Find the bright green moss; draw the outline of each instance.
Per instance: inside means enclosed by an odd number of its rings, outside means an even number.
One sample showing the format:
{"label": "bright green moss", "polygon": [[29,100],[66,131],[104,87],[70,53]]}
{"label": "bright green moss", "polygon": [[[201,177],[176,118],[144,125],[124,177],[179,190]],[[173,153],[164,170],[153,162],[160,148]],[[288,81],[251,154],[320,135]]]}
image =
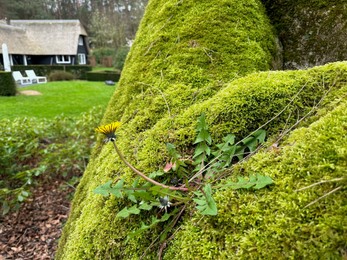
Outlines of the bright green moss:
{"label": "bright green moss", "polygon": [[273,151],[261,152],[235,170],[232,175],[239,175],[241,170],[246,176],[255,172],[268,175],[275,180],[275,185],[264,190],[255,192],[226,190],[217,192],[215,196],[219,206],[219,216],[209,218],[197,216],[183,225],[170,246],[166,255],[165,259],[220,259],[224,258],[235,259],[339,259],[346,254],[347,238],[347,213],[346,198],[343,190],[337,192],[309,207],[303,208],[308,204],[343,183],[336,183],[325,184],[300,192],[295,190],[326,179],[346,177],[347,155],[347,103],[345,101],[335,109],[311,125],[295,130],[280,147],[280,151]]}
{"label": "bright green moss", "polygon": [[[211,85],[215,85],[215,81],[227,82],[236,77],[242,76],[253,71],[266,70],[271,69],[272,54],[276,53],[275,38],[260,2],[254,0],[245,2],[241,1],[176,1],[157,0],[150,1],[147,8],[134,44],[127,59],[120,83],[119,88],[110,102],[110,108],[106,115],[106,120],[122,117],[122,121],[131,120],[137,122],[142,118],[146,118],[146,124],[140,127],[146,129],[154,123],[166,110],[165,105],[153,102],[153,96],[164,96],[169,99],[173,99],[190,97],[190,92],[184,93],[180,92],[178,96],[171,96],[166,91],[173,87],[174,83],[179,83],[189,88],[201,91]],[[144,109],[138,109],[143,108],[156,111],[155,115],[147,116]],[[172,107],[174,113],[187,105],[183,103],[178,106]]]}
{"label": "bright green moss", "polygon": [[[254,73],[248,76],[234,81],[211,98],[199,104],[191,106],[174,119],[169,116],[163,118],[151,129],[137,133],[132,129],[127,133],[128,139],[126,139],[124,130],[119,132],[119,144],[128,158],[135,157],[137,166],[147,172],[154,170],[160,165],[164,165],[165,155],[165,142],[170,141],[176,144],[183,150],[190,147],[195,133],[196,118],[202,111],[206,111],[215,138],[227,132],[237,133],[240,138],[272,118],[280,111],[299,93],[292,105],[272,122],[265,127],[271,135],[296,122],[298,116],[302,117],[329,91],[323,103],[326,107],[318,114],[322,117],[331,110],[329,104],[336,101],[342,93],[346,93],[345,79],[347,78],[347,63],[337,63],[304,71]],[[291,249],[290,244],[297,240],[286,233],[285,226],[299,207],[291,201],[287,207],[286,197],[296,198],[297,194],[288,195],[288,188],[290,192],[299,187],[294,183],[296,167],[292,173],[281,175],[288,170],[281,164],[272,169],[269,165],[277,164],[281,160],[277,157],[273,158],[266,153],[257,157],[258,162],[251,171],[260,172],[274,178],[276,182],[273,190],[250,193],[221,192],[216,198],[219,204],[220,212],[212,226],[208,223],[210,219],[204,220],[204,224],[198,228],[189,220],[185,221],[184,227],[189,238],[176,236],[174,244],[181,248],[183,243],[188,246],[181,252],[184,259],[189,259],[190,253],[208,258],[217,256],[224,257],[240,246],[233,244],[242,239],[242,245],[248,249],[241,254],[250,254],[248,247],[262,234],[263,230],[257,228],[258,223],[264,221],[272,225],[271,214],[275,214],[269,209],[268,200],[280,196],[283,201],[275,199],[278,207],[292,208],[288,216],[283,211],[278,225],[273,226],[271,235],[278,236],[277,232],[282,232],[286,239],[279,242],[287,242],[281,250],[309,250],[307,243]],[[114,217],[122,206],[122,202],[111,199],[96,199],[92,192],[97,185],[117,176],[121,172],[129,172],[118,162],[113,159],[111,146],[106,146],[90,165],[82,181],[74,200],[74,218],[68,224],[70,235],[66,244],[69,248],[66,253],[89,259],[97,255],[128,258],[137,258],[149,245],[150,241],[156,238],[160,231],[153,231],[126,244],[124,242],[127,233],[137,226],[141,219],[133,218],[125,223]],[[235,224],[233,236],[222,232],[230,233],[222,220],[227,216],[226,221]],[[266,246],[267,241],[263,236],[258,244]],[[299,152],[297,160],[303,160],[304,152]],[[242,219],[232,219],[240,214],[241,207]],[[278,179],[288,182],[279,186]],[[308,232],[312,232],[309,224],[305,224]],[[191,234],[190,226],[195,230],[196,234]],[[225,208],[223,203],[230,205],[231,209]],[[242,237],[244,231],[251,237]],[[225,202],[222,198],[230,198],[230,202]],[[262,167],[270,167],[269,170],[260,170]],[[256,219],[249,219],[249,213]],[[142,216],[142,221],[146,221],[146,216]],[[156,256],[153,251],[148,256]],[[308,218],[302,213],[302,219]],[[173,245],[173,254],[177,254]],[[299,181],[300,187],[305,184]],[[117,247],[109,247],[115,243]],[[280,256],[280,249],[276,254]],[[79,236],[85,239],[78,240]],[[287,162],[292,167],[292,162]],[[287,141],[291,144],[295,141]],[[189,252],[185,256],[183,252]],[[219,241],[216,245],[214,241]]]}
{"label": "bright green moss", "polygon": [[[169,141],[175,143],[183,153],[189,149],[195,133],[195,122],[202,111],[206,112],[213,136],[217,140],[227,133],[233,132],[240,138],[269,120],[288,104],[293,97],[304,86],[298,97],[282,115],[266,127],[270,134],[275,134],[284,127],[289,117],[288,125],[293,123],[297,116],[304,116],[324,94],[327,89],[333,88],[327,97],[324,115],[329,112],[329,102],[333,101],[338,93],[343,93],[344,83],[347,76],[347,67],[345,63],[334,64],[306,71],[249,73],[269,69],[276,49],[272,31],[259,1],[180,1],[154,0],[149,3],[134,44],[127,59],[120,83],[109,105],[104,122],[121,120],[124,124],[118,133],[117,143],[127,159],[139,168],[148,173],[163,166],[166,159],[165,142]],[[144,215],[125,220],[114,217],[126,202],[113,198],[104,198],[93,193],[95,187],[119,176],[131,179],[131,174],[118,159],[110,144],[102,145],[100,141],[94,152],[93,157],[76,192],[70,217],[64,229],[56,259],[138,259],[161,231],[160,227],[126,243],[125,239],[128,233],[137,228],[140,222],[148,220],[148,216]],[[223,231],[221,226],[206,225],[202,227],[196,226],[196,234],[191,235],[191,245],[187,242],[185,250],[189,251],[188,246],[195,246],[193,238],[200,238],[206,242],[200,252],[207,257],[228,253],[220,244],[224,242],[217,233]],[[245,205],[243,211],[251,213],[261,212],[255,199],[256,194],[245,194],[244,201],[253,200],[251,211]],[[259,230],[247,230],[256,226],[256,222],[246,223],[242,227],[252,235],[248,240],[258,237]],[[183,235],[177,237],[168,255],[175,254],[176,245],[180,243],[177,239],[186,240]],[[195,229],[194,223],[187,218],[184,222],[184,230]],[[156,247],[148,252],[148,258],[156,258]],[[223,206],[223,193],[216,199]],[[241,234],[235,234],[235,239]],[[226,208],[220,210],[227,212]]]}

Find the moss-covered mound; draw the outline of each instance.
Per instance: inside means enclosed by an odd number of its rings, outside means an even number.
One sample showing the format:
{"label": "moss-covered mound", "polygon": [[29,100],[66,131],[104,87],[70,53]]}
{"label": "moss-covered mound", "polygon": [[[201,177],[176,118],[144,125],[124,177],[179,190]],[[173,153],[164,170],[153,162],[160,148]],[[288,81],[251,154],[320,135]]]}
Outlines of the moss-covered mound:
{"label": "moss-covered mound", "polygon": [[[165,142],[169,140],[182,147],[187,147],[187,140],[192,141],[196,119],[195,115],[207,110],[208,121],[213,123],[213,132],[218,139],[218,133],[232,132],[241,137],[260,125],[267,123],[265,127],[271,135],[290,128],[299,119],[314,112],[314,116],[304,121],[309,133],[316,132],[310,141],[310,134],[303,140],[292,137],[284,144],[279,153],[270,152],[259,154],[254,160],[247,162],[243,167],[246,175],[252,172],[258,172],[272,177],[277,183],[268,190],[256,192],[217,192],[216,197],[220,211],[217,217],[203,219],[198,215],[183,222],[183,230],[173,239],[173,245],[168,247],[168,259],[179,258],[188,259],[195,258],[215,258],[233,255],[246,257],[252,254],[256,257],[271,257],[274,253],[278,256],[308,256],[311,251],[315,254],[325,254],[334,257],[341,253],[346,233],[346,208],[341,207],[345,202],[342,195],[333,198],[334,204],[330,200],[307,209],[301,210],[307,203],[333,188],[331,184],[312,191],[296,193],[294,190],[321,179],[339,177],[343,176],[343,168],[344,158],[336,155],[340,153],[344,154],[343,136],[341,131],[345,128],[345,124],[338,126],[326,124],[321,132],[316,128],[325,122],[332,122],[339,125],[339,120],[333,121],[337,112],[330,112],[346,95],[347,63],[336,63],[305,71],[273,72],[255,73],[235,81],[208,100],[192,107],[180,114],[175,120],[168,123],[169,118],[160,120],[155,126],[139,135],[143,141],[123,142],[124,131],[120,132],[118,143],[124,151],[129,144],[137,150],[135,156],[141,168],[149,171],[161,163],[165,155]],[[127,233],[137,227],[142,219],[134,218],[127,223],[115,217],[121,206],[121,202],[110,199],[106,200],[92,193],[93,188],[122,172],[126,171],[110,154],[111,146],[106,146],[90,165],[75,196],[73,212],[66,229],[64,231],[66,242],[60,249],[65,259],[94,258],[99,254],[103,257],[137,259],[158,235],[161,230],[156,230],[128,242],[124,242]],[[329,237],[322,238],[330,224],[331,219],[325,216],[328,212],[335,222],[340,223],[340,229],[329,229]],[[323,132],[330,127],[335,129],[326,137]],[[302,150],[296,151],[297,147],[311,148],[309,151]],[[320,110],[316,111],[315,104],[319,104]],[[321,146],[313,145],[315,141],[320,142]],[[156,253],[152,252],[148,257],[154,257]],[[321,133],[321,139],[314,140]],[[285,225],[293,225],[293,230]],[[315,153],[309,155],[312,149]],[[262,228],[257,230],[257,224]],[[146,216],[141,217],[145,222]],[[330,144],[330,139],[335,141]]]}
{"label": "moss-covered mound", "polygon": [[106,115],[106,120],[120,119],[125,122],[136,122],[136,131],[140,131],[150,128],[164,113],[173,116],[184,107],[199,102],[212,94],[226,83],[233,79],[255,71],[270,69],[273,61],[273,56],[277,53],[275,37],[262,5],[259,0],[243,1],[180,1],[154,0],[149,2],[133,46],[128,56],[117,91],[110,102],[110,107]]}
{"label": "moss-covered mound", "polygon": [[[347,201],[345,191],[346,181],[325,183],[300,192],[295,190],[325,180],[346,177],[347,157],[347,104],[345,100],[336,108],[307,127],[303,127],[291,133],[288,139],[278,148],[268,151],[259,153],[250,160],[234,169],[233,175],[249,175],[255,173],[261,173],[272,177],[275,181],[275,185],[265,190],[255,192],[226,190],[217,192],[215,196],[219,206],[219,216],[209,218],[196,215],[192,219],[186,220],[165,255],[165,259],[340,259],[347,254]],[[342,186],[340,190],[306,208],[305,206],[336,188]]]}
{"label": "moss-covered mound", "polygon": [[[269,69],[277,48],[271,28],[259,1],[210,1],[175,1],[153,0],[149,4],[134,44],[126,63],[119,85],[110,103],[104,119],[105,123],[121,120],[124,124],[118,132],[117,143],[129,161],[147,173],[162,167],[168,157],[164,147],[166,142],[174,143],[182,153],[189,153],[195,133],[196,118],[205,111],[214,140],[220,140],[226,133],[234,133],[240,139],[262,124],[271,137],[289,128],[299,119],[308,116],[303,125],[311,128],[311,123],[329,115],[332,109],[346,93],[347,63],[338,63],[303,71],[275,72],[258,72]],[[126,242],[127,233],[139,227],[140,222],[148,219],[147,214],[123,220],[115,216],[124,205],[124,201],[113,197],[107,198],[94,194],[93,190],[99,185],[123,175],[130,180],[133,175],[119,160],[110,144],[104,145],[100,142],[94,150],[93,158],[88,167],[75,194],[70,217],[64,229],[57,254],[57,259],[138,259],[162,231],[161,226]],[[180,224],[182,228],[167,247],[165,257],[169,259],[220,258],[244,252],[245,256],[254,249],[254,258],[262,256],[257,246],[246,242],[245,232],[256,232],[257,219],[266,219],[267,226],[277,214],[277,209],[269,206],[278,194],[289,192],[295,188],[286,189],[286,184],[277,185],[277,175],[264,171],[275,179],[276,185],[260,192],[254,193],[225,191],[215,193],[220,210],[218,216],[213,218],[203,218],[202,222],[198,221],[200,217],[194,210],[188,212]],[[290,247],[297,240],[292,229],[280,229],[288,245],[283,251],[295,254],[300,248]],[[317,210],[313,218],[305,218],[307,211],[299,211],[301,203],[293,214],[297,214],[310,223],[321,217]],[[320,240],[314,240],[315,228],[302,230],[312,237],[312,247],[324,247]],[[241,204],[230,204],[226,197],[235,201],[238,196],[246,207],[254,206],[257,210],[242,210]],[[235,214],[235,206],[242,221],[239,227],[230,220]],[[158,246],[146,252],[149,259],[156,259]],[[308,193],[289,193],[302,203],[302,196]],[[255,199],[263,194],[266,203],[260,203]],[[341,233],[333,237],[335,243],[340,243]],[[232,228],[225,229],[223,219]],[[269,243],[269,257],[274,251]],[[262,245],[266,246],[266,240],[262,239]],[[292,187],[297,184],[292,182],[288,186]],[[319,114],[316,107],[319,103]],[[289,201],[289,205],[296,206]]]}
{"label": "moss-covered mound", "polygon": [[300,69],[325,64],[329,62],[347,60],[347,55],[346,51],[347,45],[347,6],[345,0],[334,0],[330,1],[324,0],[263,0],[267,9],[269,17],[277,29],[280,41],[283,45],[283,60],[285,69]]}

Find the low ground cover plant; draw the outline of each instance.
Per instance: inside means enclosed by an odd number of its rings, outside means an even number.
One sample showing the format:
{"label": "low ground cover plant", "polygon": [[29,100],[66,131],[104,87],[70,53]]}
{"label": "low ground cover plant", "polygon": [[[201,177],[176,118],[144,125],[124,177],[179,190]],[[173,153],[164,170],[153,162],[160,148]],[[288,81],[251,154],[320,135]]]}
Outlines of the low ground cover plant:
{"label": "low ground cover plant", "polygon": [[0,202],[2,214],[6,214],[12,209],[18,209],[20,205],[26,198],[30,196],[30,189],[35,185],[38,178],[48,178],[60,176],[64,177],[68,179],[82,174],[89,160],[90,151],[95,141],[95,135],[93,129],[99,122],[102,116],[104,109],[100,107],[95,107],[88,112],[84,113],[77,117],[57,116],[53,119],[22,118],[12,119],[4,119],[0,120],[0,127],[2,131],[0,138]]}

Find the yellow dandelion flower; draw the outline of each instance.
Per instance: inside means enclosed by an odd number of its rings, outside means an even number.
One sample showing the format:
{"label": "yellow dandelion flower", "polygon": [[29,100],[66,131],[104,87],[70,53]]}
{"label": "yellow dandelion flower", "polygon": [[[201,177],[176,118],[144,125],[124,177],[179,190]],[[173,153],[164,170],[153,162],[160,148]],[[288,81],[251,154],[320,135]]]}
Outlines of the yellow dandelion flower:
{"label": "yellow dandelion flower", "polygon": [[106,135],[107,138],[105,140],[106,142],[111,141],[115,141],[116,137],[115,133],[117,129],[121,126],[121,122],[113,122],[111,123],[106,125],[100,126],[95,129],[96,131],[101,133],[105,135]]}

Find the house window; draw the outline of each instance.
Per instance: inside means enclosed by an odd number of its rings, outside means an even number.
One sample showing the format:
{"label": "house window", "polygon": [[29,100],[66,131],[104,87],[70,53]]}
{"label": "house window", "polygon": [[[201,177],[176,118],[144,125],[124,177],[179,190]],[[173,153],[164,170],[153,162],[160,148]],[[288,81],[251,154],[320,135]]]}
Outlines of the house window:
{"label": "house window", "polygon": [[82,65],[86,64],[86,55],[81,53],[79,53],[78,56],[78,64]]}
{"label": "house window", "polygon": [[70,56],[66,55],[57,55],[56,58],[56,62],[59,64],[70,64],[71,62],[71,60]]}
{"label": "house window", "polygon": [[84,45],[83,42],[83,37],[81,36],[79,36],[78,45],[83,46]]}

